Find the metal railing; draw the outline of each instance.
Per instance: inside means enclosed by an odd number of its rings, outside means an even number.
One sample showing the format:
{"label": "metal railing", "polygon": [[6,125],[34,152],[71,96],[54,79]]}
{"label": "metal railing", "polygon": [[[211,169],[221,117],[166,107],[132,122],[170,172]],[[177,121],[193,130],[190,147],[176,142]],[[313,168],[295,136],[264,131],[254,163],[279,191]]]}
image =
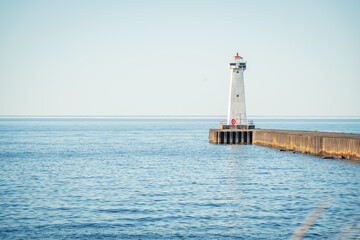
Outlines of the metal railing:
{"label": "metal railing", "polygon": [[[240,120],[238,121],[237,121],[235,125],[245,125],[249,126],[250,125],[254,125],[254,121],[252,120]],[[226,120],[221,120],[220,122],[220,126],[227,125],[228,125]],[[225,125],[224,123],[225,121]]]}

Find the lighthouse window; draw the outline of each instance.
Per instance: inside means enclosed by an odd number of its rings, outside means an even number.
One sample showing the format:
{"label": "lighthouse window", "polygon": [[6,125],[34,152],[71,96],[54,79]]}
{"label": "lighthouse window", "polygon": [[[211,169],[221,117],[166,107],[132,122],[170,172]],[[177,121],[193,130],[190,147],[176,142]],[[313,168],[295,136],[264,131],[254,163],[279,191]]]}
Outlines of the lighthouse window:
{"label": "lighthouse window", "polygon": [[239,71],[236,72],[239,73]]}
{"label": "lighthouse window", "polygon": [[239,95],[236,96],[239,97]]}

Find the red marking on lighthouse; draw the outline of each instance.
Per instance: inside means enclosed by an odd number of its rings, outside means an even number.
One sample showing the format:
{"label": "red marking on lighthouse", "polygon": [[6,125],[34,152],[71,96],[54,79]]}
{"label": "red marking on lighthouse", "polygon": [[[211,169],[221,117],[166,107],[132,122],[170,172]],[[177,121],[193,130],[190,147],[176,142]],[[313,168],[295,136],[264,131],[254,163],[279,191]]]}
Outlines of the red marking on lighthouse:
{"label": "red marking on lighthouse", "polygon": [[235,125],[236,121],[235,119],[232,119],[231,122],[232,125]]}

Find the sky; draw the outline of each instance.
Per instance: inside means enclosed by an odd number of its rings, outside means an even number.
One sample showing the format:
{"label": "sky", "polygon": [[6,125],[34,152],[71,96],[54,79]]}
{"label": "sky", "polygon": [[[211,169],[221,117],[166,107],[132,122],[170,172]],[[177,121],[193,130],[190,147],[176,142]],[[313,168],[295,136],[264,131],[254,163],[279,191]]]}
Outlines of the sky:
{"label": "sky", "polygon": [[227,66],[237,51],[247,62],[247,69],[244,73],[247,111],[249,116],[360,116],[360,1],[342,0],[261,1],[257,0],[215,1],[187,0],[177,1],[114,1],[106,0],[48,1],[0,0],[0,115],[226,115],[230,82],[230,73]]}

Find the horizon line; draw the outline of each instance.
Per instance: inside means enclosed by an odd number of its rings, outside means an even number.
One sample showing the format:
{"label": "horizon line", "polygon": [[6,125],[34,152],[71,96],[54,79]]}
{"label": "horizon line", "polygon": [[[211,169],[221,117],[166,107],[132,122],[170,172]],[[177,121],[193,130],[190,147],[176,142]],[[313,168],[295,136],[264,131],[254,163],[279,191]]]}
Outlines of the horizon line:
{"label": "horizon line", "polygon": [[[228,117],[225,115],[167,115],[163,114],[155,115],[145,115],[141,114],[137,115],[136,114],[122,115],[74,115],[70,114],[58,115],[49,115],[23,114],[19,114],[13,115],[7,114],[1,115],[0,113],[0,118],[222,118],[226,119]],[[328,118],[337,119],[360,119],[360,116],[354,115],[327,115],[323,116],[317,115],[248,115],[248,119],[251,120],[251,118],[259,119],[264,118],[275,118],[279,119],[284,118],[292,118],[297,119],[295,118],[305,119],[309,118],[310,119],[317,118],[324,119]]]}

